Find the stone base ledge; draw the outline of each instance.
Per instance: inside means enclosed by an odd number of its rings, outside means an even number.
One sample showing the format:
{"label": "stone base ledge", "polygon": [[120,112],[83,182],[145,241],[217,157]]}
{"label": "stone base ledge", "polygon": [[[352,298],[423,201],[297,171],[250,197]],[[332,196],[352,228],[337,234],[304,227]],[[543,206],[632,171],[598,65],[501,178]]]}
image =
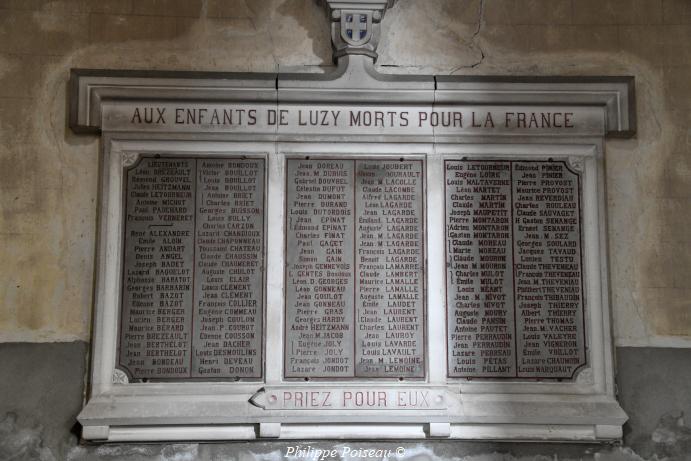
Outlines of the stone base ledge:
{"label": "stone base ledge", "polygon": [[[458,396],[456,403],[444,411],[357,410],[332,412],[321,410],[285,410],[275,411],[258,409],[239,399],[234,401],[210,399],[202,396],[189,396],[182,406],[164,397],[115,397],[111,395],[93,398],[78,417],[84,427],[82,435],[83,439],[113,442],[177,441],[186,440],[205,441],[271,439],[429,439],[495,440],[607,442],[621,439],[626,415],[615,400],[598,396],[582,396],[561,401],[557,398],[546,399],[542,396],[520,396],[520,400],[490,400],[485,398],[480,402]],[[368,422],[362,423],[365,416]]]}

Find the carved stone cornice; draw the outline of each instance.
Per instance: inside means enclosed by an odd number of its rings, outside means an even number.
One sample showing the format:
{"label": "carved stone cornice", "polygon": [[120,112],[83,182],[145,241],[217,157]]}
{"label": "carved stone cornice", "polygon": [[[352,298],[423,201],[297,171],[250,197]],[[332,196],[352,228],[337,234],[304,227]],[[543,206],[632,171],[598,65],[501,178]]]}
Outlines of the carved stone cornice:
{"label": "carved stone cornice", "polygon": [[608,137],[631,137],[636,133],[635,88],[633,77],[544,77],[395,75],[378,73],[369,57],[357,56],[344,56],[330,74],[259,74],[104,70],[72,69],[71,76],[70,126],[75,133],[98,132],[102,129],[102,107],[105,102],[158,101],[233,103],[251,101],[268,104],[288,104],[292,103],[315,104],[346,103],[351,104],[405,104],[413,106],[426,105],[437,108],[450,105],[575,106],[603,107],[605,111],[606,131]]}

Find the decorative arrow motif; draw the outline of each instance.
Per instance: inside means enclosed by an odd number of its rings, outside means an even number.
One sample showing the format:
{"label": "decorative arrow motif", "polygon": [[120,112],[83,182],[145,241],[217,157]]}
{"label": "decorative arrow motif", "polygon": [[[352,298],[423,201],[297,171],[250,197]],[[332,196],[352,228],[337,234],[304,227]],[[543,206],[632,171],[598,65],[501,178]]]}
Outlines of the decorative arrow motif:
{"label": "decorative arrow motif", "polygon": [[265,392],[266,394],[265,388],[262,387],[249,398],[249,403],[256,407],[263,409],[266,409],[266,399]]}

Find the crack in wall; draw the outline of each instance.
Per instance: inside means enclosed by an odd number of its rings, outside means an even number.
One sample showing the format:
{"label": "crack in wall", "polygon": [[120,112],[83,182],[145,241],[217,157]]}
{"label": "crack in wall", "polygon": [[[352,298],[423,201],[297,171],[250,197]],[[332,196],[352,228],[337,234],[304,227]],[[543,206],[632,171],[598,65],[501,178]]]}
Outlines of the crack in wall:
{"label": "crack in wall", "polygon": [[484,23],[485,7],[485,0],[480,0],[478,15],[478,19],[476,29],[470,39],[470,48],[479,51],[480,57],[477,61],[469,65],[460,65],[451,70],[450,75],[454,74],[462,69],[473,69],[481,65],[484,61],[486,57],[484,50],[477,42],[478,37],[482,30],[482,27]]}

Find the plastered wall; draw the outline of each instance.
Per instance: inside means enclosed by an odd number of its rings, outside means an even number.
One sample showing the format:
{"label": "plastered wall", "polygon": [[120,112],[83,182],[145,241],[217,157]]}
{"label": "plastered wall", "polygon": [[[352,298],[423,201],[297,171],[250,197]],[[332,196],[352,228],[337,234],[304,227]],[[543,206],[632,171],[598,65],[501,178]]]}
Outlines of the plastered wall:
{"label": "plastered wall", "polygon": [[[97,199],[98,137],[72,134],[66,126],[69,68],[144,69],[277,72],[306,71],[320,72],[332,64],[327,21],[313,0],[0,0],[0,282],[0,342],[89,340]],[[385,16],[379,62],[381,72],[437,74],[532,75],[633,75],[636,79],[639,128],[635,139],[608,141],[606,146],[612,305],[617,346],[691,346],[691,70],[691,0],[402,0]]]}
{"label": "plastered wall", "polygon": [[[311,0],[0,0],[0,371],[0,459],[25,460],[282,460],[288,443],[77,446],[75,417],[81,406],[90,331],[100,142],[94,135],[75,135],[66,127],[69,68],[274,72],[323,72],[331,63],[328,25],[321,9]],[[384,19],[379,64],[381,72],[470,75],[632,75],[636,77],[638,130],[636,138],[606,142],[606,163],[611,294],[618,359],[618,397],[631,418],[625,429],[625,447],[529,444],[407,443],[405,460],[462,460],[466,461],[596,459],[601,460],[691,460],[691,432],[682,415],[691,412],[690,369],[691,323],[691,0],[400,0]],[[351,443],[355,446],[382,448],[382,444]],[[325,441],[320,447],[339,446]]]}

